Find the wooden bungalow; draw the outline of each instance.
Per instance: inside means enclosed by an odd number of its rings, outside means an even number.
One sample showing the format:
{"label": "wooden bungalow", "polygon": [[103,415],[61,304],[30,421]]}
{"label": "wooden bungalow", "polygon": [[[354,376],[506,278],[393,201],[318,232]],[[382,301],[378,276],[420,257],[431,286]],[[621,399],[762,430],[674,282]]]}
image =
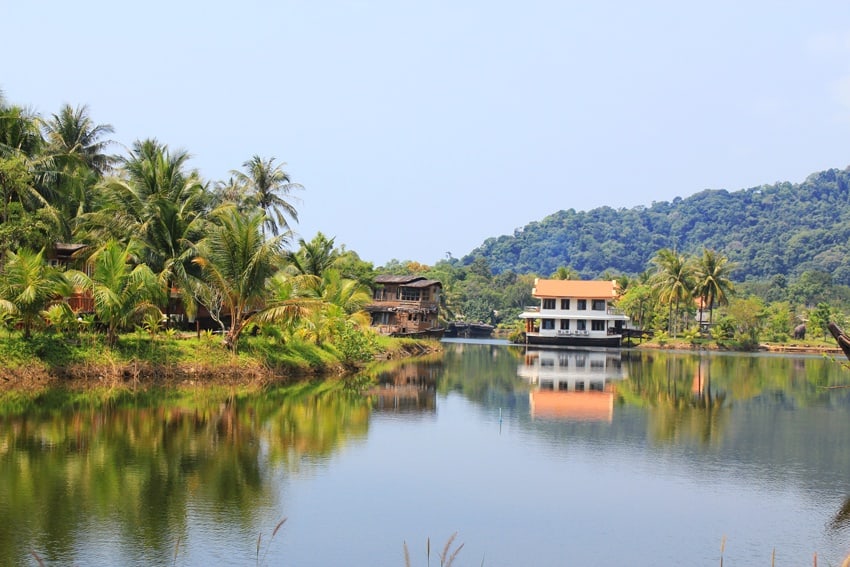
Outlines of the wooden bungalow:
{"label": "wooden bungalow", "polygon": [[419,276],[378,275],[375,279],[372,303],[365,308],[371,317],[371,326],[381,334],[397,336],[428,336],[441,337],[444,330],[438,323],[440,297],[443,285],[437,280],[432,280]]}

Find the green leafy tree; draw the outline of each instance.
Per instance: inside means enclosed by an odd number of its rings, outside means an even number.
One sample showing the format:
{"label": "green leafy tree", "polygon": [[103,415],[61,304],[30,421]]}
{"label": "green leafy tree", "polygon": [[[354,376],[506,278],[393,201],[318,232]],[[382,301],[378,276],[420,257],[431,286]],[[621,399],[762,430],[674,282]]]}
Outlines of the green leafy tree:
{"label": "green leafy tree", "polygon": [[353,279],[357,281],[361,284],[370,288],[374,285],[375,271],[373,263],[362,260],[358,254],[351,250],[347,250],[344,245],[339,248],[337,257],[332,264],[348,279]]}
{"label": "green leafy tree", "polygon": [[21,322],[25,339],[31,338],[32,329],[43,319],[45,310],[53,304],[61,303],[61,297],[70,295],[72,289],[62,273],[46,264],[43,250],[38,253],[23,249],[16,253],[7,251],[7,260],[0,278],[0,313],[9,315]]}
{"label": "green leafy tree", "polygon": [[762,300],[756,296],[746,298],[732,298],[725,309],[726,313],[734,328],[735,338],[746,348],[752,348],[758,344],[766,315],[765,306]]}
{"label": "green leafy tree", "polygon": [[833,318],[833,311],[829,304],[825,302],[820,302],[809,314],[809,331],[812,332],[817,331],[822,338],[825,338],[828,331],[827,325]]}
{"label": "green leafy tree", "polygon": [[651,315],[655,304],[655,295],[651,286],[647,284],[630,284],[626,290],[618,299],[616,303],[618,308],[622,310],[630,319],[636,328],[642,329],[646,329],[650,328]]}
{"label": "green leafy tree", "polygon": [[788,302],[774,302],[767,305],[767,312],[765,324],[765,329],[769,335],[771,341],[785,341],[790,337],[793,329],[794,315]]}

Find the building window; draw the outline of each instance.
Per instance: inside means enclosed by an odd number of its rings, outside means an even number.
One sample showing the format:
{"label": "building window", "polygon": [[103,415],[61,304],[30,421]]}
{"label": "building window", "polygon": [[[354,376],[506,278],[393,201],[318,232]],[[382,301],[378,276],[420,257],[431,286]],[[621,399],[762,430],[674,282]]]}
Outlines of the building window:
{"label": "building window", "polygon": [[563,330],[569,330],[570,328],[570,320],[566,319],[562,319],[561,321],[560,319],[560,329]]}
{"label": "building window", "polygon": [[606,305],[606,304],[605,300],[602,300],[596,299],[592,301],[592,310],[601,311],[605,311]]}
{"label": "building window", "polygon": [[542,329],[549,330],[553,330],[555,327],[555,320],[553,319],[543,319],[541,325]]}
{"label": "building window", "polygon": [[543,299],[543,306],[542,308],[546,310],[554,310],[556,305],[556,300],[554,299]]}
{"label": "building window", "polygon": [[581,299],[577,300],[577,309],[580,310],[586,310],[587,308],[587,301],[584,299]]}
{"label": "building window", "polygon": [[561,299],[561,310],[569,310],[570,308],[570,299]]}
{"label": "building window", "polygon": [[424,301],[429,301],[430,299],[430,290],[429,288],[425,288],[421,290],[421,300]]}
{"label": "building window", "polygon": [[575,383],[575,391],[580,392],[584,391],[585,389],[585,384],[583,380],[577,380]]}
{"label": "building window", "polygon": [[592,320],[591,323],[591,329],[594,331],[604,331],[605,329],[605,321],[603,320]]}
{"label": "building window", "polygon": [[401,288],[401,300],[406,301],[419,301],[420,297],[420,291],[417,289],[405,288]]}
{"label": "building window", "polygon": [[577,320],[577,330],[581,330],[582,331],[586,330],[586,320]]}

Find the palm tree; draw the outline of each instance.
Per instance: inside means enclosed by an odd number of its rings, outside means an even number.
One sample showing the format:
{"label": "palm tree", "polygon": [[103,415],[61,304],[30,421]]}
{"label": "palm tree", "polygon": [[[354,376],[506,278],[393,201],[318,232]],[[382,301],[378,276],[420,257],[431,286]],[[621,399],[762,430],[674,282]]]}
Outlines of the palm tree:
{"label": "palm tree", "polygon": [[20,203],[24,210],[31,211],[49,206],[48,202],[38,190],[36,164],[43,142],[38,124],[38,119],[35,114],[21,107],[8,105],[0,92],[0,196],[3,200],[3,206],[0,212],[0,222],[7,222],[10,218],[10,209],[13,203]]}
{"label": "palm tree", "polygon": [[320,344],[329,339],[333,340],[345,325],[351,325],[355,328],[369,327],[370,318],[364,309],[372,300],[370,289],[356,280],[345,278],[338,269],[327,268],[321,275],[303,274],[288,278],[291,288],[290,297],[301,299],[305,308],[305,314],[300,332],[302,336]]}
{"label": "palm tree", "polygon": [[88,114],[88,107],[84,105],[74,108],[66,104],[44,124],[44,128],[49,152],[61,161],[61,165],[65,167],[84,166],[102,176],[111,170],[114,158],[104,152],[111,141],[102,139],[106,135],[111,134],[115,131],[110,124],[95,124]]}
{"label": "palm tree", "polygon": [[299,239],[300,248],[298,252],[289,255],[288,259],[297,274],[308,275],[312,275],[321,277],[324,272],[334,266],[339,256],[339,252],[334,249],[334,242],[335,238],[328,239],[323,233],[319,232],[309,243],[303,239]]}
{"label": "palm tree", "polygon": [[53,303],[62,303],[61,297],[70,295],[72,290],[61,272],[47,265],[44,259],[44,251],[34,252],[23,249],[15,253],[10,251],[0,279],[0,312],[19,318],[23,326],[24,338],[30,339],[32,329],[42,316],[43,312]]}
{"label": "palm tree", "polygon": [[713,308],[715,304],[722,305],[728,304],[728,296],[734,292],[734,286],[729,276],[734,268],[734,264],[729,262],[727,257],[713,250],[704,248],[703,254],[695,266],[695,292],[702,300],[703,306],[709,307],[709,326],[712,322],[713,314]]}
{"label": "palm tree", "polygon": [[211,206],[213,209],[219,206],[231,204],[236,206],[243,211],[249,208],[249,200],[247,196],[248,188],[241,182],[232,176],[227,181],[216,181],[210,196]]}
{"label": "palm tree", "polygon": [[199,255],[192,261],[202,268],[204,280],[217,292],[215,296],[220,297],[225,305],[224,311],[230,316],[230,325],[225,335],[225,344],[232,352],[236,352],[240,334],[253,319],[270,321],[296,316],[300,308],[293,304],[270,301],[268,281],[275,273],[282,258],[282,248],[288,237],[288,233],[269,239],[263,237],[261,227],[265,218],[261,212],[249,215],[241,214],[235,206],[230,205],[214,210],[211,216],[213,222],[206,237],[199,245]]}
{"label": "palm tree", "polygon": [[34,157],[40,152],[43,142],[39,126],[38,118],[34,112],[19,106],[8,104],[0,91],[0,157],[6,157],[11,154],[21,153],[29,157]]}
{"label": "palm tree", "polygon": [[[107,203],[102,211],[88,216],[87,222],[96,232],[134,242],[141,255],[141,262],[146,264],[161,278],[166,289],[190,287],[195,247],[203,233],[205,188],[196,172],[185,173],[185,165],[190,156],[184,151],[173,152],[155,140],[136,141],[129,157],[121,160],[126,178],[111,178],[102,185]],[[194,306],[189,294],[180,296],[188,313]],[[165,305],[167,313],[171,306]]]}
{"label": "palm tree", "polygon": [[274,236],[289,229],[288,217],[297,222],[297,211],[291,202],[286,199],[293,190],[302,188],[301,184],[293,183],[288,174],[283,168],[286,164],[275,165],[274,156],[266,160],[255,154],[251,159],[243,163],[244,173],[235,170],[231,172],[235,179],[246,186],[252,199],[263,210],[267,217],[263,225],[263,235],[267,226]]}
{"label": "palm tree", "polygon": [[104,152],[111,142],[102,137],[113,132],[112,126],[95,124],[89,116],[87,106],[79,106],[75,109],[66,104],[62,109],[43,125],[47,145],[45,149],[49,164],[45,168],[43,179],[46,195],[61,211],[63,238],[70,239],[76,219],[94,209],[95,186],[107,172],[111,171],[115,158]]}
{"label": "palm tree", "polygon": [[656,268],[653,287],[659,294],[659,300],[670,305],[670,312],[668,322],[668,331],[675,337],[679,316],[681,303],[691,297],[693,274],[693,268],[686,257],[672,249],[663,249],[658,251],[652,261]]}
{"label": "palm tree", "polygon": [[93,264],[92,276],[76,270],[69,271],[68,276],[74,285],[83,291],[91,293],[96,317],[107,327],[107,341],[110,346],[116,343],[119,332],[146,315],[162,317],[162,313],[157,306],[163,299],[164,289],[155,273],[145,264],[133,264],[134,255],[130,246],[125,246],[112,239],[90,257]]}
{"label": "palm tree", "polygon": [[579,273],[575,269],[570,266],[560,266],[551,276],[552,279],[565,280],[573,280],[579,278]]}

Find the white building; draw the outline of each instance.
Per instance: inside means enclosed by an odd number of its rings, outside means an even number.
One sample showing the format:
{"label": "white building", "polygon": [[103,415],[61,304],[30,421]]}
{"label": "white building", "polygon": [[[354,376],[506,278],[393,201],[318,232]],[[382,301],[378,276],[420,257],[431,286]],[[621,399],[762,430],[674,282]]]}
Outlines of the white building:
{"label": "white building", "polygon": [[537,278],[531,295],[540,301],[539,305],[527,308],[519,317],[526,320],[526,339],[528,344],[576,346],[621,346],[623,328],[628,326],[629,318],[613,306],[613,302],[618,296],[618,287],[615,281],[579,280],[554,280]]}

